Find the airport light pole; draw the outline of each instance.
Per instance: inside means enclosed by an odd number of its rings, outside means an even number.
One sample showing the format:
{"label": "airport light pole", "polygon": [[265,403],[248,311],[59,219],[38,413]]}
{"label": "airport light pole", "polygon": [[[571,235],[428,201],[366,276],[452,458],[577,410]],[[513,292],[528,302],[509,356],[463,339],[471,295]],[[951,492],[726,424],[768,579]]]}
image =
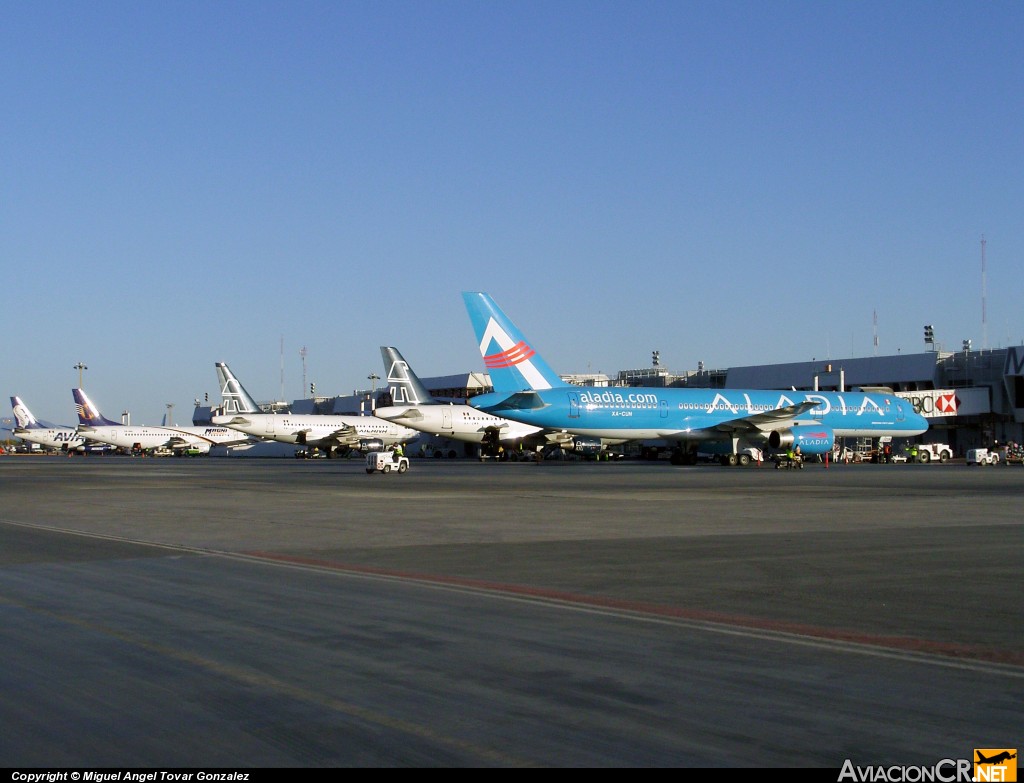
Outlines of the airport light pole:
{"label": "airport light pole", "polygon": [[79,383],[78,388],[83,388],[83,371],[89,369],[83,362],[79,362],[73,368],[79,370]]}
{"label": "airport light pole", "polygon": [[376,382],[380,377],[376,373],[372,373],[366,377],[371,381],[371,394],[369,400],[371,413],[375,412],[376,406],[375,392]]}

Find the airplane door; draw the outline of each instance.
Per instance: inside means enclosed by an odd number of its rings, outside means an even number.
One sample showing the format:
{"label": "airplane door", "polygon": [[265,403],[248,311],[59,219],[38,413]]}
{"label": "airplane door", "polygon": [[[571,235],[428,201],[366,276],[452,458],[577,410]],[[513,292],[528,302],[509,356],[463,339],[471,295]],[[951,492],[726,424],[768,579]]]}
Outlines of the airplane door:
{"label": "airplane door", "polygon": [[442,422],[441,426],[442,430],[452,431],[452,419],[451,406],[445,406],[442,412]]}
{"label": "airplane door", "polygon": [[568,392],[569,402],[569,418],[580,418],[580,411],[579,396],[577,392]]}
{"label": "airplane door", "polygon": [[266,417],[265,424],[266,422],[266,435],[273,435],[275,430],[274,426],[274,422],[275,416],[271,415]]}
{"label": "airplane door", "polygon": [[668,418],[668,405],[667,401],[663,400],[660,403],[660,418]]}

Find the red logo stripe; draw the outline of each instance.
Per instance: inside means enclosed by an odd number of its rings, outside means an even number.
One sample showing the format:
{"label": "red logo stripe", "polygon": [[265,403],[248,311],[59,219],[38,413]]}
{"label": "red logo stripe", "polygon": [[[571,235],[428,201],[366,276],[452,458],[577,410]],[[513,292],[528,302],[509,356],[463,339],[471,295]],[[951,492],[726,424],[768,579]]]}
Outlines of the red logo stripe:
{"label": "red logo stripe", "polygon": [[498,353],[484,356],[484,362],[486,367],[491,368],[504,368],[516,365],[533,357],[536,353],[529,345],[521,341],[508,350]]}

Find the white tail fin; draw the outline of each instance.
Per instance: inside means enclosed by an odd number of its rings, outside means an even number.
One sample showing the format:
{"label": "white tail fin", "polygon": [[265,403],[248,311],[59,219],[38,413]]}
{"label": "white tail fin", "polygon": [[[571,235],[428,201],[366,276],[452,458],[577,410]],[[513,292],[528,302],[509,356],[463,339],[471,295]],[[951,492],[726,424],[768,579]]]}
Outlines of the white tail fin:
{"label": "white tail fin", "polygon": [[398,406],[407,405],[424,405],[439,404],[431,395],[396,348],[392,347],[381,346],[381,351],[384,363],[385,374],[392,400],[392,405]]}
{"label": "white tail fin", "polygon": [[216,367],[221,393],[223,415],[232,415],[252,413],[262,413],[261,409],[236,378],[225,363],[217,362]]}

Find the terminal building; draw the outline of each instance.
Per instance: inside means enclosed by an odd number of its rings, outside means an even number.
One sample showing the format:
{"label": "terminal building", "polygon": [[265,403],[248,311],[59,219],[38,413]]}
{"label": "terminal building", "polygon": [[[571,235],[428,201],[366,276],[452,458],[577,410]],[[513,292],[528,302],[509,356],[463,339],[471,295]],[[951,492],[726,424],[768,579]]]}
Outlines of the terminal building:
{"label": "terminal building", "polygon": [[[674,373],[660,366],[620,371],[615,378],[603,375],[562,376],[569,382],[585,386],[620,386],[776,389],[807,391],[850,391],[885,388],[913,403],[916,410],[929,419],[930,427],[920,441],[949,443],[957,457],[976,447],[996,447],[1011,442],[1024,443],[1024,346],[975,351],[968,349],[960,352],[927,351],[923,353],[736,367],[722,370],[707,370],[701,365],[694,372]],[[291,403],[292,413],[371,414],[377,405],[389,404],[387,388],[357,391],[349,396],[304,398]],[[475,395],[492,391],[486,372],[468,373],[421,379],[431,394],[441,401],[463,403]],[[197,406],[194,418],[200,424],[216,411],[207,406]],[[467,444],[451,444],[444,455],[468,455]]]}

